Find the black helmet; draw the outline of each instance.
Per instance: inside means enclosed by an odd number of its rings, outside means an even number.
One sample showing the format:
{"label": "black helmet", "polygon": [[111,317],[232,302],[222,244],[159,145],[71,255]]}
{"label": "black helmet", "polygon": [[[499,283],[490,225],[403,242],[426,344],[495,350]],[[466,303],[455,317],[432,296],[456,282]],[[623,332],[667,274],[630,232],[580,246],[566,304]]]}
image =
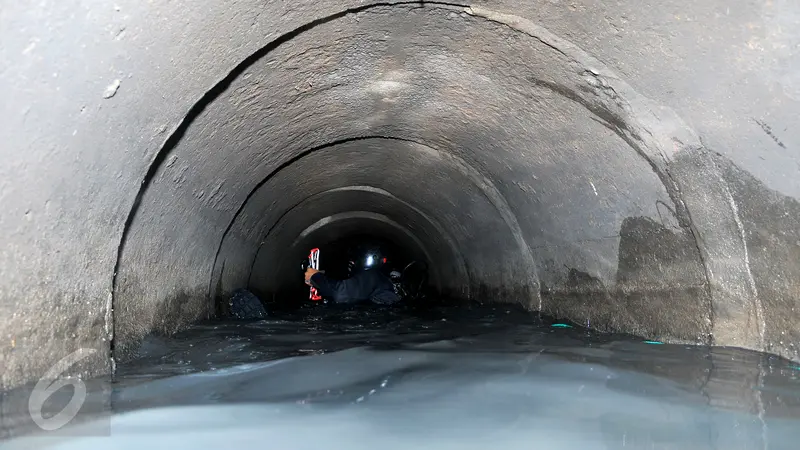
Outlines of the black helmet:
{"label": "black helmet", "polygon": [[360,271],[374,269],[381,269],[385,267],[388,262],[386,254],[377,246],[356,246],[349,251],[348,271],[351,275]]}

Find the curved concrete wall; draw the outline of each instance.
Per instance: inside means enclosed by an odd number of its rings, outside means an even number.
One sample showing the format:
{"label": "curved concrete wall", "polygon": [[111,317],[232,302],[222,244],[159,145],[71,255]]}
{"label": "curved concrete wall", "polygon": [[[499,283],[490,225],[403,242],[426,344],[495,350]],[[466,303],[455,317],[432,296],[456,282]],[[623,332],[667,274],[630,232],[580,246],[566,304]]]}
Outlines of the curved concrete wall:
{"label": "curved concrete wall", "polygon": [[663,340],[742,346],[798,358],[800,281],[800,137],[792,128],[800,111],[797,46],[800,41],[800,5],[787,0],[757,3],[710,1],[530,2],[501,0],[462,4],[351,1],[279,2],[173,2],[158,4],[128,0],[114,3],[69,1],[3,7],[0,86],[5,94],[0,125],[4,161],[1,174],[0,319],[2,384],[8,386],[34,378],[77,347],[101,349],[82,369],[96,373],[110,369],[109,352],[121,359],[145,332],[171,332],[213,312],[214,299],[247,284],[268,291],[282,288],[275,255],[291,252],[304,228],[321,223],[317,236],[332,236],[368,224],[398,237],[408,236],[435,260],[454,261],[437,278],[442,290],[481,300],[515,302],[604,329],[633,332]]}

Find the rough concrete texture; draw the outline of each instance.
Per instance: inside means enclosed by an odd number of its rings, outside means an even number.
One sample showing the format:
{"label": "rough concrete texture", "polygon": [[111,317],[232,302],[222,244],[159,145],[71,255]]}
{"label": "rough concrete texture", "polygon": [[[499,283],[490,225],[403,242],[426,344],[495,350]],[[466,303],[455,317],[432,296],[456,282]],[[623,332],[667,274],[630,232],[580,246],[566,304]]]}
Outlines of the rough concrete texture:
{"label": "rough concrete texture", "polygon": [[117,2],[67,1],[4,5],[0,11],[1,115],[0,218],[0,363],[4,387],[33,379],[77,347],[100,350],[84,369],[97,373],[110,369],[109,351],[121,357],[148,331],[170,333],[214,311],[213,299],[251,283],[267,290],[280,290],[276,255],[289,251],[305,228],[328,223],[310,235],[323,239],[366,225],[414,243],[434,261],[457,261],[438,276],[442,289],[485,301],[514,301],[594,326],[672,340],[743,346],[797,358],[800,242],[800,134],[791,128],[800,116],[800,4],[791,0],[742,2],[667,0],[480,1],[473,5],[356,1]]}

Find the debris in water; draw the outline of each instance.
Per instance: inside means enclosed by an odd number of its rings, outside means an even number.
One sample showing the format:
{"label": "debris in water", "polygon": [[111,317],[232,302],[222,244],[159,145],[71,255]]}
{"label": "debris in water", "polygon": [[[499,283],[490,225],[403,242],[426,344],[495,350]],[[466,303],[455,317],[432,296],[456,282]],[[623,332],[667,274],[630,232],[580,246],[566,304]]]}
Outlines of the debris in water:
{"label": "debris in water", "polygon": [[103,99],[108,99],[116,95],[117,92],[120,87],[121,83],[120,79],[116,79],[112,84],[107,87],[103,94]]}
{"label": "debris in water", "polygon": [[232,316],[239,319],[263,319],[267,317],[267,314],[262,304],[257,296],[244,289],[236,290],[229,301],[229,305]]}

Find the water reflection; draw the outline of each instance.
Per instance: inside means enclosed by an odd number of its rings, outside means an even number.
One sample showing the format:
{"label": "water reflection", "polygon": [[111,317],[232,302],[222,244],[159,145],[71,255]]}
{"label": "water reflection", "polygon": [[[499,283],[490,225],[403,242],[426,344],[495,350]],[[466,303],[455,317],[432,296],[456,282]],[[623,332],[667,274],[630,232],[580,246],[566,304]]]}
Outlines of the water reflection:
{"label": "water reflection", "polygon": [[[795,449],[800,441],[800,371],[794,363],[777,357],[736,349],[646,343],[631,336],[596,333],[577,326],[558,327],[551,320],[508,307],[477,307],[455,309],[395,310],[314,308],[277,315],[265,321],[203,323],[170,339],[147,338],[137,360],[121,367],[110,398],[114,412],[141,411],[115,420],[113,438],[147,446],[158,440],[142,423],[166,413],[151,408],[204,406],[200,409],[171,410],[171,421],[197,421],[214,410],[217,420],[192,424],[230,444],[233,432],[282,441],[284,447],[385,448],[451,448],[752,449]],[[254,404],[258,406],[258,422],[246,414]],[[211,440],[193,441],[194,448],[206,448]],[[126,428],[133,416],[139,426]],[[192,434],[184,428],[184,445]]]}

